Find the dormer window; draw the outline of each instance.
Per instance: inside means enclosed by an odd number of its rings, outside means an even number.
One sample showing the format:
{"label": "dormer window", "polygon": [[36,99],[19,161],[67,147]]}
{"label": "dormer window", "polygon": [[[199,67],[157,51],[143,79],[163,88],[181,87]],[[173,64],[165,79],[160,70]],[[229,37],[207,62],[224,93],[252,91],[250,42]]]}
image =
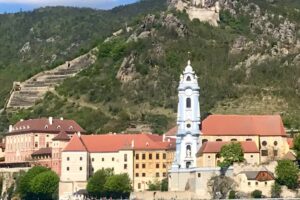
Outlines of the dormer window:
{"label": "dormer window", "polygon": [[73,130],[73,126],[71,126],[70,125],[69,130]]}
{"label": "dormer window", "polygon": [[186,81],[191,81],[191,77],[189,76],[187,76]]}
{"label": "dormer window", "polygon": [[45,125],[45,129],[48,129],[48,125]]}
{"label": "dormer window", "polygon": [[57,129],[60,129],[62,127],[59,125],[58,124]]}
{"label": "dormer window", "polygon": [[186,108],[191,108],[191,98],[187,98],[186,101]]}

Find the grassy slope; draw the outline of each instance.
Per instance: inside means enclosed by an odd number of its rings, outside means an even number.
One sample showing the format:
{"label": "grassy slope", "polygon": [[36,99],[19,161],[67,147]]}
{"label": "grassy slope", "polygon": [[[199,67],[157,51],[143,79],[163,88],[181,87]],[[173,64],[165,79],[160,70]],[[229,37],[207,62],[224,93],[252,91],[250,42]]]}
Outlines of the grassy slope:
{"label": "grassy slope", "polygon": [[[282,112],[286,126],[299,127],[300,110],[299,105],[300,100],[295,81],[300,73],[298,66],[290,65],[282,67],[283,62],[292,58],[288,56],[281,59],[270,60],[258,65],[251,66],[252,70],[249,77],[245,79],[245,69],[234,71],[230,69],[245,58],[249,52],[243,52],[237,55],[229,54],[233,40],[241,34],[250,40],[255,39],[257,35],[249,33],[249,20],[246,15],[235,19],[222,16],[222,25],[218,28],[213,28],[197,21],[189,21],[186,15],[177,13],[177,17],[187,26],[188,34],[183,38],[178,37],[174,32],[157,23],[147,29],[156,28],[156,36],[133,43],[126,43],[127,34],[116,40],[106,44],[100,44],[99,61],[92,67],[80,73],[77,77],[66,80],[62,86],[56,89],[60,96],[67,98],[77,99],[78,103],[70,102],[57,97],[53,94],[49,94],[45,99],[30,110],[25,110],[13,115],[9,115],[7,120],[14,122],[21,118],[49,116],[72,118],[76,120],[90,132],[122,131],[131,123],[147,123],[151,125],[155,132],[161,132],[174,125],[177,101],[177,88],[179,76],[185,65],[188,51],[192,52],[192,64],[198,76],[201,89],[201,106],[202,118],[210,112],[219,113],[234,113],[269,114]],[[115,77],[123,58],[131,54],[135,53],[136,76],[135,80],[125,84],[120,83]],[[259,4],[263,8],[271,9],[277,14],[286,13],[294,22],[299,23],[297,16],[293,11],[295,7],[300,8],[299,3],[293,1],[294,4],[283,4],[283,0],[272,4]],[[80,106],[80,102],[86,102],[99,106],[95,109]],[[160,55],[155,55],[155,46],[162,46],[164,54]],[[141,21],[136,24],[136,28],[140,27]]]}

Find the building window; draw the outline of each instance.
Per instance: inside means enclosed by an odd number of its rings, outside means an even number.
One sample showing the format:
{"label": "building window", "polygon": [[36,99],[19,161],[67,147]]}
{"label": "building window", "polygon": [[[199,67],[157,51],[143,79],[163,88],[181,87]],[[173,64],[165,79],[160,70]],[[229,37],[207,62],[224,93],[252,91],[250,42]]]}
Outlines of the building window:
{"label": "building window", "polygon": [[94,158],[92,158],[92,162],[94,162]]}
{"label": "building window", "polygon": [[144,154],[142,154],[142,159],[145,160],[146,159],[146,155]]}
{"label": "building window", "polygon": [[252,141],[252,139],[251,138],[247,138],[246,141]]}
{"label": "building window", "polygon": [[267,144],[266,140],[265,142],[264,140],[262,143],[263,146],[266,146]]}
{"label": "building window", "polygon": [[278,142],[276,141],[274,141],[274,146],[277,146],[278,144]]}
{"label": "building window", "polygon": [[267,185],[267,182],[265,182],[265,185]]}
{"label": "building window", "polygon": [[157,172],[156,175],[156,177],[159,177],[159,172]]}
{"label": "building window", "polygon": [[160,159],[160,157],[158,153],[156,155],[156,159]]}
{"label": "building window", "polygon": [[232,139],[230,140],[232,141],[236,141],[238,140],[234,138]]}
{"label": "building window", "polygon": [[127,169],[127,164],[124,164],[124,169]]}
{"label": "building window", "polygon": [[156,164],[156,168],[159,168],[159,164]]}
{"label": "building window", "polygon": [[210,158],[210,156],[207,157]]}
{"label": "building window", "polygon": [[145,164],[142,164],[142,168],[145,168]]}
{"label": "building window", "polygon": [[166,164],[163,164],[163,168],[166,168]]}
{"label": "building window", "polygon": [[145,177],[147,175],[144,173],[142,173],[142,177]]}
{"label": "building window", "polygon": [[186,101],[186,108],[191,108],[191,98],[187,98]]}
{"label": "building window", "polygon": [[46,137],[49,137],[49,135],[46,135]]}
{"label": "building window", "polygon": [[38,143],[36,141],[35,146],[36,147],[38,147]]}
{"label": "building window", "polygon": [[80,161],[82,161],[82,157],[80,157]]}
{"label": "building window", "polygon": [[258,185],[258,182],[255,182],[256,185]]}
{"label": "building window", "polygon": [[46,147],[49,147],[49,142],[47,142],[46,145]]}
{"label": "building window", "polygon": [[207,139],[203,139],[202,141],[202,145],[203,144],[208,141]]}
{"label": "building window", "polygon": [[253,158],[253,155],[250,155],[251,158]]}
{"label": "building window", "polygon": [[82,167],[80,167],[79,170],[82,171]]}
{"label": "building window", "polygon": [[222,139],[218,138],[220,139],[216,139],[216,141],[222,141]]}
{"label": "building window", "polygon": [[187,124],[186,126],[187,128],[191,128],[191,124]]}
{"label": "building window", "polygon": [[136,168],[138,169],[139,168],[139,164],[136,164]]}
{"label": "building window", "polygon": [[104,158],[102,158],[102,161],[104,161]]}
{"label": "building window", "polygon": [[127,162],[127,154],[124,154],[124,162]]}
{"label": "building window", "polygon": [[163,153],[163,159],[166,159],[167,155],[166,157],[166,153]]}
{"label": "building window", "polygon": [[71,158],[67,157],[67,161],[71,160],[69,159]]}
{"label": "building window", "polygon": [[163,177],[166,177],[166,173],[164,171],[163,173]]}
{"label": "building window", "polygon": [[152,160],[152,153],[149,154],[149,159]]}
{"label": "building window", "polygon": [[112,159],[113,162],[115,160],[113,156]]}
{"label": "building window", "polygon": [[135,156],[136,160],[139,160],[139,154],[136,154]]}
{"label": "building window", "polygon": [[139,177],[139,173],[136,173],[135,176],[138,177]]}
{"label": "building window", "polygon": [[262,157],[263,156],[268,156],[268,150],[261,150]]}
{"label": "building window", "polygon": [[69,167],[67,167],[66,170],[69,171]]}
{"label": "building window", "polygon": [[201,173],[198,173],[198,178],[202,177],[201,176]]}
{"label": "building window", "polygon": [[191,81],[191,80],[190,76],[187,76],[186,81]]}
{"label": "building window", "polygon": [[278,150],[273,150],[273,153],[275,157],[278,156]]}
{"label": "building window", "polygon": [[249,187],[251,184],[251,182],[248,182]]}
{"label": "building window", "polygon": [[138,183],[138,189],[141,189],[141,183]]}

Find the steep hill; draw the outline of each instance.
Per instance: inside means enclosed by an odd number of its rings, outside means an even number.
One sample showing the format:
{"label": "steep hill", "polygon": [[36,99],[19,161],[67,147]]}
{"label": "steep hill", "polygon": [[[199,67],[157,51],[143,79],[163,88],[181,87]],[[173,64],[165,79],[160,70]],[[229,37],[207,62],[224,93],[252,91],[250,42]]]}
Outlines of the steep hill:
{"label": "steep hill", "polygon": [[243,0],[239,1],[227,0],[222,0],[219,26],[213,27],[206,23],[202,23],[197,20],[190,21],[186,13],[175,11],[171,6],[163,12],[146,15],[128,24],[133,29],[98,44],[99,51],[96,63],[73,78],[68,79],[53,93],[48,93],[44,100],[29,110],[22,110],[17,113],[4,113],[2,117],[2,124],[12,123],[19,119],[46,116],[73,118],[89,131],[100,133],[111,131],[122,131],[140,125],[148,125],[156,132],[160,133],[174,125],[177,105],[177,90],[179,75],[187,63],[188,52],[191,52],[192,65],[198,75],[201,88],[201,110],[203,118],[210,113],[265,114],[279,113],[283,116],[285,125],[291,128],[300,128],[300,34],[299,30],[300,20],[300,2],[296,0]]}
{"label": "steep hill", "polygon": [[38,9],[31,12],[24,12],[12,14],[4,14],[0,15],[0,83],[0,108],[2,108],[14,81],[22,81],[41,71],[53,68],[62,63],[86,52],[113,32],[125,26],[125,22],[133,20],[135,17],[154,11],[159,11],[165,9],[165,5],[164,1],[158,0],[151,1],[147,0],[135,4],[118,7],[109,11],[67,7],[47,7]]}

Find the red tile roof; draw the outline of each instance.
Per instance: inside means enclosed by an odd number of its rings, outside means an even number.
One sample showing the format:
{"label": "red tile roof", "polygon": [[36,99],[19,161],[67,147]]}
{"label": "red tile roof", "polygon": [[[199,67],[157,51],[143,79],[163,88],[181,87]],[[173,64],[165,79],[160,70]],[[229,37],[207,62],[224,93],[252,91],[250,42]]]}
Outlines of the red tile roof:
{"label": "red tile roof", "polygon": [[[283,125],[281,117],[278,115],[209,115],[202,123],[202,135],[207,135],[220,136],[224,135],[237,136],[247,136],[251,135],[268,136],[287,136]],[[173,134],[176,135],[177,127],[174,127],[165,134],[169,136]]]}
{"label": "red tile roof", "polygon": [[[206,142],[203,144],[202,145],[197,154],[198,156],[204,153],[219,153],[224,145],[231,143],[229,142]],[[250,141],[244,141],[240,142],[241,145],[244,153],[259,153],[259,151],[255,143],[256,142]]]}
{"label": "red tile roof", "polygon": [[[63,151],[77,151],[77,149],[83,150],[83,148],[78,145],[84,145],[88,152],[116,152],[120,150],[132,149],[137,150],[162,150],[175,149],[175,139],[170,139],[167,141],[163,142],[163,136],[156,135],[152,134],[114,134],[92,135],[83,135],[79,138],[76,133],[67,146]],[[77,140],[73,140],[74,137],[78,138]],[[83,143],[81,144],[78,141],[78,139]]]}
{"label": "red tile roof", "polygon": [[290,149],[292,149],[294,147],[293,138],[287,138],[287,141]]}
{"label": "red tile roof", "polygon": [[164,134],[167,136],[175,136],[177,133],[178,126],[175,126],[169,130]]}
{"label": "red tile roof", "polygon": [[13,134],[26,133],[32,132],[53,133],[57,133],[61,131],[64,131],[68,133],[73,133],[78,132],[85,133],[85,130],[80,127],[74,120],[68,120],[62,119],[64,120],[58,119],[54,119],[52,120],[52,124],[50,124],[50,120],[47,118],[40,118],[38,119],[31,119],[17,122],[12,128],[11,132],[7,133],[9,134]]}
{"label": "red tile roof", "polygon": [[60,133],[52,139],[52,140],[56,141],[54,140],[65,141],[69,141],[70,139],[70,138],[65,131],[60,131]]}
{"label": "red tile roof", "polygon": [[87,151],[87,150],[84,144],[83,143],[82,138],[80,137],[76,134],[74,134],[70,141],[64,149],[64,151]]}

